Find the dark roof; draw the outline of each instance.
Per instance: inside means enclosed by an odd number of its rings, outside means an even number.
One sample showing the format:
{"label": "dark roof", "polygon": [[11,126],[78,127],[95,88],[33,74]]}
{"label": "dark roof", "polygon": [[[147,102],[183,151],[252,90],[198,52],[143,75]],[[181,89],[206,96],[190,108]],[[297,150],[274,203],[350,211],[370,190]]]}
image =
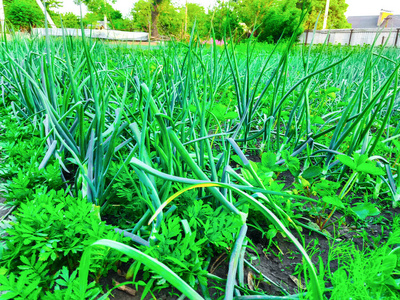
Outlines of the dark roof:
{"label": "dark roof", "polygon": [[[348,23],[352,24],[352,28],[378,28],[377,24],[379,16],[377,15],[375,16],[349,16],[347,19]],[[386,18],[387,22],[387,28],[400,28],[400,15],[391,15]]]}

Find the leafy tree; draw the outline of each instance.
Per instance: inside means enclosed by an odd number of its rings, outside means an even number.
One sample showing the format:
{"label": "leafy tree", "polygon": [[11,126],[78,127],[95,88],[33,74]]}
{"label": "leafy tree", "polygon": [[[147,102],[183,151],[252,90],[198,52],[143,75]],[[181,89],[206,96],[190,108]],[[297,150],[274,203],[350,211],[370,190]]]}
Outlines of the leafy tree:
{"label": "leafy tree", "polygon": [[[90,0],[88,1],[87,2],[87,7],[90,12],[96,13],[100,15],[105,15],[108,17],[110,17],[111,13],[115,12],[114,11],[113,7],[106,1],[102,0]],[[117,0],[113,0],[112,3],[115,3],[116,1]]]}
{"label": "leafy tree", "polygon": [[[301,10],[296,6],[297,2],[296,0],[283,0],[281,1],[274,1],[263,18],[259,30],[260,32],[258,36],[260,41],[276,42],[280,37],[287,38],[291,36],[294,32],[300,21]],[[303,30],[301,27],[298,33],[299,35]]]}
{"label": "leafy tree", "polygon": [[185,9],[183,8],[177,8],[173,6],[170,2],[165,1],[158,7],[159,15],[157,24],[158,28],[157,29],[160,34],[169,36],[180,37],[184,31]]}
{"label": "leafy tree", "polygon": [[133,23],[132,20],[126,19],[121,18],[121,19],[112,20],[112,25],[116,30],[127,31],[134,31]]}
{"label": "leafy tree", "polygon": [[140,0],[134,4],[132,11],[133,21],[133,25],[135,29],[148,32],[150,22],[152,27],[151,26],[152,37],[159,37],[160,34],[165,35],[179,37],[183,31],[184,21],[184,9],[175,7],[168,1],[160,1],[156,8],[157,12],[156,23],[154,23],[154,2],[147,0]]}
{"label": "leafy tree", "polygon": [[[115,3],[117,0],[82,0],[81,2],[86,5],[90,13],[86,14],[83,21],[86,26],[90,24],[94,24],[102,20],[106,17],[108,22],[109,20],[113,29],[124,30],[132,29],[132,23],[128,20],[124,20],[120,11],[116,10],[112,7],[110,3]],[[76,0],[75,3],[79,3],[79,0]]]}
{"label": "leafy tree", "polygon": [[134,5],[131,12],[133,19],[133,26],[135,30],[145,31],[147,32],[149,28],[149,25],[151,21],[151,3],[147,0],[138,0]]}
{"label": "leafy tree", "polygon": [[209,27],[210,19],[209,15],[206,14],[205,11],[204,7],[194,3],[187,3],[187,33],[190,34],[192,30],[194,24],[196,21],[196,29],[199,34],[202,38],[206,37],[209,33]]}
{"label": "leafy tree", "polygon": [[44,23],[44,17],[43,13],[40,9],[37,4],[34,0],[15,0],[13,1],[8,1],[9,4],[6,5],[5,16],[6,14],[6,20],[12,24],[15,27],[20,30],[28,30],[33,27],[42,26]]}
{"label": "leafy tree", "polygon": [[264,18],[267,14],[274,0],[243,0],[239,2],[237,8],[239,17],[241,21],[246,24],[246,26],[252,30],[254,30],[256,26],[260,24],[260,23]]}
{"label": "leafy tree", "polygon": [[[63,2],[59,0],[47,0],[46,2],[46,6],[48,10],[56,9],[59,8],[63,7]],[[40,1],[44,2],[43,0]]]}
{"label": "leafy tree", "polygon": [[88,13],[86,13],[82,21],[83,21],[84,26],[87,27],[89,25],[93,25],[97,23],[97,21],[101,21],[103,20],[103,16],[96,13],[90,12]]}
{"label": "leafy tree", "polygon": [[214,29],[216,39],[221,40],[225,35],[229,36],[231,31],[234,38],[238,36],[242,35],[243,31],[239,24],[240,22],[238,14],[238,4],[234,2],[226,2],[220,1],[215,8],[209,11],[211,22],[210,20],[210,25],[212,25]]}
{"label": "leafy tree", "polygon": [[122,19],[122,13],[118,10],[114,10],[110,12],[110,17],[113,21],[114,20]]}
{"label": "leafy tree", "polygon": [[184,20],[184,15],[182,18],[182,9],[178,9],[171,4],[169,0],[138,0],[135,4],[132,10],[133,20],[134,27],[147,32],[149,28],[149,24],[151,24],[151,36],[154,38],[158,38],[161,34],[178,36],[182,31],[182,27]]}
{"label": "leafy tree", "polygon": [[61,14],[62,23],[63,27],[68,28],[80,28],[80,24],[79,17],[72,13],[72,12],[68,12],[64,14]]}
{"label": "leafy tree", "polygon": [[111,6],[109,2],[114,3],[117,1],[115,0],[75,0],[75,3],[84,3],[87,7],[89,11],[89,12],[93,13],[97,15],[96,19],[100,19],[95,21],[99,21],[103,18],[99,18],[100,16],[102,17],[106,17],[107,19],[111,19],[111,14],[115,13],[115,9]]}
{"label": "leafy tree", "polygon": [[[327,24],[327,29],[338,29],[351,28],[351,24],[348,23],[345,14],[348,6],[345,2],[345,0],[330,0]],[[326,2],[326,0],[307,0],[311,6],[311,10],[308,18],[305,23],[305,28],[310,29],[314,28],[318,15],[321,14],[318,20],[318,24],[317,29],[322,29]]]}
{"label": "leafy tree", "polygon": [[150,0],[151,2],[151,36],[156,38],[159,37],[158,25],[158,21],[160,12],[160,5],[169,0]]}

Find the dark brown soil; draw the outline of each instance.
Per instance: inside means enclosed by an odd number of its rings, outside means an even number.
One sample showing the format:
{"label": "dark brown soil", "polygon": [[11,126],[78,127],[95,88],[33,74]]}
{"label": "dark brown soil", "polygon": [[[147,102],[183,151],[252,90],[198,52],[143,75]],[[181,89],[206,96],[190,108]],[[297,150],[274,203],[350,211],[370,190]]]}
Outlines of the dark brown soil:
{"label": "dark brown soil", "polygon": [[[124,274],[129,268],[131,264],[125,263],[119,269],[119,273],[112,270],[109,272],[107,276],[100,279],[100,283],[103,287],[103,291],[106,292],[113,288],[116,280],[119,283],[129,282],[132,280],[126,280]],[[126,284],[125,286],[135,291],[136,292],[134,296],[129,293],[119,289],[118,288],[113,290],[110,296],[110,299],[127,300],[140,300],[142,296],[144,290],[144,286],[138,286],[137,291],[135,286],[131,284]],[[166,288],[157,293],[152,292],[156,297],[157,300],[176,300],[182,294],[175,289],[170,288]],[[154,299],[150,292],[145,296],[144,300],[149,300]],[[142,280],[141,275],[142,274],[138,274],[137,281]]]}

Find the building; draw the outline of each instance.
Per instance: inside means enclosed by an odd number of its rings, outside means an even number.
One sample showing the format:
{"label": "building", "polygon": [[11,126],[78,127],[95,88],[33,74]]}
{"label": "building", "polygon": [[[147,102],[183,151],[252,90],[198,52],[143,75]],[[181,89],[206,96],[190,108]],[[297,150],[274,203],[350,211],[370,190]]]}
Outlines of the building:
{"label": "building", "polygon": [[391,29],[400,28],[400,15],[395,15],[390,12],[382,9],[379,15],[369,16],[348,16],[347,20],[352,26],[353,29],[386,28]]}

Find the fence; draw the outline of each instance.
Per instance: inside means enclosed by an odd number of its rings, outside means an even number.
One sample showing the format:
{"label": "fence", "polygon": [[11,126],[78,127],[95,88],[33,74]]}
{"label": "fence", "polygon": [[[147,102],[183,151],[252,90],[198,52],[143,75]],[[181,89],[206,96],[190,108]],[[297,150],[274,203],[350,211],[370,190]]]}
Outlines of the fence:
{"label": "fence", "polygon": [[[84,29],[85,36],[95,38],[112,40],[129,41],[148,41],[148,33],[144,32],[131,32],[112,30],[104,30],[88,29]],[[62,36],[64,35],[69,36],[73,36],[78,37],[83,35],[81,29],[74,29],[68,28],[64,29],[58,28],[48,28],[49,35],[56,36]],[[46,32],[45,28],[32,28],[32,34],[40,36],[45,36]]]}
{"label": "fence", "polygon": [[[388,29],[367,28],[365,29],[345,29],[323,30],[317,30],[314,37],[313,44],[319,44],[326,43],[346,45],[357,45],[372,44],[377,35],[379,35],[375,44],[376,45],[383,45],[386,43],[387,46],[396,47],[400,47],[400,37],[399,39],[400,28]],[[303,32],[300,38],[301,43],[310,44],[313,38],[313,30],[308,30]]]}

